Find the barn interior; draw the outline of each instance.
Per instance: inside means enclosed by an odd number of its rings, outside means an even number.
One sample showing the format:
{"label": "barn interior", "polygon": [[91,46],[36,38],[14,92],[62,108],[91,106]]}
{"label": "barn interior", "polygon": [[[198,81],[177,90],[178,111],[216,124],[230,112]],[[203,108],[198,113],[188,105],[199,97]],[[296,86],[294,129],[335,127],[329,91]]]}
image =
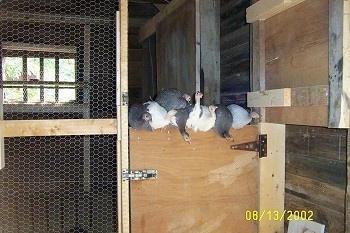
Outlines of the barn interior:
{"label": "barn interior", "polygon": [[[329,62],[331,42],[332,10],[339,6],[326,0],[280,1],[297,3],[263,21],[247,22],[247,8],[258,2],[249,0],[192,1],[174,0],[129,0],[127,6],[128,11],[127,38],[127,74],[128,92],[126,105],[148,101],[164,88],[175,87],[192,94],[199,90],[204,93],[203,103],[208,105],[213,103],[236,104],[248,109],[252,108],[265,116],[262,121],[286,126],[281,134],[270,137],[283,141],[283,158],[268,162],[278,168],[283,168],[282,173],[268,173],[269,179],[283,183],[282,189],[276,186],[283,209],[293,211],[312,211],[312,220],[324,225],[327,233],[349,230],[347,157],[349,149],[348,126],[337,126],[328,111],[340,110],[333,106],[330,88],[332,73]],[[123,1],[109,0],[88,1],[66,0],[0,0],[0,7],[0,97],[1,146],[0,175],[0,232],[8,233],[29,232],[121,232],[120,204],[118,138],[115,128],[118,108],[118,13]],[[159,232],[229,232],[233,227],[242,226],[241,232],[287,232],[289,220],[273,221],[264,218],[269,226],[263,228],[263,221],[245,219],[248,210],[259,210],[263,181],[259,175],[260,159],[255,152],[231,154],[230,144],[217,138],[216,134],[193,134],[198,139],[191,144],[191,158],[196,156],[195,149],[204,153],[210,150],[209,145],[216,145],[213,153],[205,154],[199,164],[203,169],[182,165],[175,171],[190,177],[189,171],[194,172],[198,180],[177,179],[169,189],[176,190],[205,187],[210,196],[202,197],[199,190],[197,194],[206,203],[211,196],[211,206],[201,202],[201,212],[194,211],[197,207],[180,200],[167,201],[182,207],[177,210],[184,218],[194,216],[195,223],[186,228],[174,224],[187,225],[169,209],[152,201],[147,202],[153,209],[130,207],[131,232],[156,232],[150,225],[164,226]],[[183,161],[190,162],[188,154],[180,155],[180,151],[189,149],[175,131],[150,133],[130,131],[130,156],[141,160],[131,161],[131,166],[145,168],[140,165],[145,147],[150,150],[152,159],[164,152],[169,162],[163,172],[167,174],[176,156]],[[236,192],[248,192],[246,199],[233,192],[222,196],[210,189],[204,175],[207,162],[222,167],[235,162],[241,162],[243,172],[236,177],[236,173],[225,176],[223,172],[215,173],[219,178],[209,182],[220,183],[221,188],[232,190],[241,185],[245,188]],[[290,88],[295,102],[288,106],[271,106],[260,102],[262,90],[284,90]],[[171,181],[163,181],[160,175],[159,181],[163,186],[155,188],[150,181],[131,184],[130,201],[145,203],[144,198],[151,200],[154,193],[142,194],[146,185],[160,193]],[[249,142],[252,135],[258,134],[257,121],[241,130],[232,131],[237,143]],[[170,225],[158,224],[166,214],[173,220]],[[204,211],[214,212],[217,222],[206,222],[202,219],[214,218]],[[159,148],[160,143],[168,143],[169,138],[175,143]],[[231,214],[223,215],[217,211],[216,206]],[[209,157],[224,157],[214,163]],[[276,207],[272,204],[265,210],[276,211]],[[301,96],[310,95],[307,105]],[[181,203],[194,209],[184,211]],[[60,78],[64,72],[72,74],[66,78]],[[230,179],[236,182],[224,182],[219,179]],[[335,1],[346,6],[347,1]],[[249,101],[248,92],[254,93]]]}

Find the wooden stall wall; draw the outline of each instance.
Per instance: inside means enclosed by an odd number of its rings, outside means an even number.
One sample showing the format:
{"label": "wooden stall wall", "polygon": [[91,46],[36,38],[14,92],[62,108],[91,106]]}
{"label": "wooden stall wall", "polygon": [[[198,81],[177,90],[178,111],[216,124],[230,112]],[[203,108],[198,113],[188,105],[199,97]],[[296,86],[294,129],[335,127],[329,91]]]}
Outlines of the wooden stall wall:
{"label": "wooden stall wall", "polygon": [[250,89],[249,75],[250,75],[249,33],[249,24],[246,23],[246,9],[250,4],[250,0],[229,1],[231,0],[220,0],[220,45],[221,73],[220,77],[221,93],[221,102],[227,105],[233,103],[243,106],[246,106],[246,94]]}
{"label": "wooden stall wall", "polygon": [[344,232],[344,210],[346,183],[346,162],[347,132],[346,130],[307,126],[297,126],[287,125],[286,130],[286,181],[285,210],[305,210],[313,212],[313,220],[326,225],[326,232],[330,233],[337,232]]}
{"label": "wooden stall wall", "polygon": [[157,91],[168,88],[175,87],[181,90],[182,92],[192,94],[196,92],[196,29],[195,18],[196,14],[195,1],[191,0],[185,2],[158,23],[156,29],[156,43],[157,65]]}
{"label": "wooden stall wall", "polygon": [[156,77],[156,63],[154,46],[156,42],[150,38],[139,44],[139,31],[141,26],[149,19],[159,12],[158,8],[154,4],[146,3],[141,3],[129,2],[129,30],[128,34],[129,52],[128,64],[129,68],[128,76],[129,96],[129,105],[136,103],[144,102],[148,101],[150,96],[152,97],[156,94],[152,85],[155,81],[152,79]]}
{"label": "wooden stall wall", "polygon": [[[312,87],[328,87],[328,0],[307,0],[289,9],[266,20],[265,25],[265,86],[266,90],[283,88]],[[308,106],[274,107],[266,108],[266,122],[307,125],[328,126],[328,107],[323,104],[314,104]]]}

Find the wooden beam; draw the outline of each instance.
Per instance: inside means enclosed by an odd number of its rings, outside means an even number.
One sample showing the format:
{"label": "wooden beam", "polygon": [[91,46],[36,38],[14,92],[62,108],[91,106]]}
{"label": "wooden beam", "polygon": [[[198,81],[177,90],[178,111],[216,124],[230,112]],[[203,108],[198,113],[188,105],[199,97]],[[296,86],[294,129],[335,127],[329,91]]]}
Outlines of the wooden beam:
{"label": "wooden beam", "polygon": [[116,71],[117,75],[116,79],[117,87],[117,122],[118,128],[117,152],[116,156],[117,160],[117,178],[118,218],[118,233],[130,233],[130,196],[129,181],[123,181],[123,169],[129,169],[129,142],[128,119],[128,98],[129,94],[128,89],[128,29],[129,25],[128,6],[128,0],[119,0],[120,11],[117,12],[116,21],[116,33],[117,37],[116,42],[116,57],[117,62]]}
{"label": "wooden beam", "polygon": [[252,23],[259,20],[265,20],[271,17],[300,3],[306,0],[260,0],[249,7],[247,8],[246,13],[246,19],[247,23]]}
{"label": "wooden beam", "polygon": [[93,135],[116,134],[117,131],[116,119],[60,119],[56,120],[5,120],[1,121],[1,128],[3,132],[3,137],[16,137],[39,136],[52,136],[75,135]]}
{"label": "wooden beam", "polygon": [[[266,89],[265,84],[266,79],[265,74],[266,55],[265,48],[265,21],[259,21],[252,23],[250,27],[251,29],[250,44],[252,49],[250,51],[250,73],[251,90],[256,91],[261,91]],[[256,108],[251,110],[259,113],[261,122],[265,122],[265,108],[262,107],[258,109]]]}
{"label": "wooden beam", "polygon": [[330,90],[329,101],[329,127],[336,128],[350,128],[350,28],[350,2],[346,0],[335,0],[333,1],[329,1],[329,86]]}
{"label": "wooden beam", "polygon": [[328,106],[302,106],[280,107],[270,107],[265,109],[266,113],[266,122],[280,124],[306,125],[327,127],[328,121]]}
{"label": "wooden beam", "polygon": [[[3,131],[1,126],[0,129],[0,169],[4,168],[5,164],[5,160],[4,143],[4,136]],[[3,88],[0,88],[0,126],[3,122]]]}
{"label": "wooden beam", "polygon": [[294,106],[328,106],[328,86],[324,85],[319,86],[303,87],[292,88],[288,88],[269,90],[264,91],[252,92],[247,93],[248,107],[271,107]]}
{"label": "wooden beam", "polygon": [[[263,123],[259,123],[259,134],[267,134],[267,147],[268,153],[267,157],[259,159],[259,222],[258,220],[259,228],[258,232],[265,233],[277,232],[279,233],[284,232],[284,217],[282,221],[280,219],[284,211],[285,174],[285,125]],[[278,214],[278,221],[269,219],[268,211],[276,211]]]}
{"label": "wooden beam", "polygon": [[346,187],[345,204],[345,232],[348,233],[350,232],[350,139],[350,129],[348,129],[347,132],[347,157],[346,155],[347,161],[347,183]]}
{"label": "wooden beam", "polygon": [[182,4],[187,1],[185,0],[174,0],[165,7],[165,8],[152,18],[146,22],[146,24],[140,28],[139,37],[139,42],[141,42],[156,32],[156,28],[157,24],[167,16],[170,14]]}
{"label": "wooden beam", "polygon": [[[200,8],[195,10],[198,11],[199,9],[200,20],[200,68],[202,69],[204,82],[202,87],[200,88],[204,90],[203,104],[208,105],[220,102],[220,8],[220,0],[200,0],[198,6]],[[199,91],[200,89],[195,90]]]}
{"label": "wooden beam", "polygon": [[168,1],[164,0],[129,0],[129,3],[150,3],[155,5],[158,4],[168,4]]}
{"label": "wooden beam", "polygon": [[252,92],[248,92],[247,95],[247,101],[248,107],[265,107],[286,106],[291,106],[291,89],[289,88],[284,88],[282,89],[268,90],[264,91]]}
{"label": "wooden beam", "polygon": [[6,22],[10,21],[29,22],[35,22],[50,23],[73,24],[103,24],[101,25],[108,24],[106,25],[115,23],[114,22],[113,20],[107,18],[103,18],[83,16],[70,15],[50,14],[44,14],[21,12],[15,12],[3,10],[0,10],[0,22],[4,21]]}

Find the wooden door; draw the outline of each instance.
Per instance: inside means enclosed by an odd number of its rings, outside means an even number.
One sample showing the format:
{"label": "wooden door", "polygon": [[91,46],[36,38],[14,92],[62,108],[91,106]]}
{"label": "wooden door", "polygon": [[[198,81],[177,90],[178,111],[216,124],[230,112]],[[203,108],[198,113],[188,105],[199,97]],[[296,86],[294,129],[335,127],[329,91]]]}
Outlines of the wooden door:
{"label": "wooden door", "polygon": [[246,211],[257,210],[258,188],[258,157],[256,152],[241,151],[229,149],[231,145],[257,140],[257,126],[246,126],[244,129],[230,131],[236,141],[233,143],[229,142],[212,132],[197,132],[189,131],[192,138],[191,144],[184,142],[177,129],[169,129],[152,132],[130,130],[130,170],[153,169],[158,170],[158,178],[154,180],[130,181],[131,232],[138,233],[197,232],[234,232],[238,233],[257,232],[257,222],[246,220]]}

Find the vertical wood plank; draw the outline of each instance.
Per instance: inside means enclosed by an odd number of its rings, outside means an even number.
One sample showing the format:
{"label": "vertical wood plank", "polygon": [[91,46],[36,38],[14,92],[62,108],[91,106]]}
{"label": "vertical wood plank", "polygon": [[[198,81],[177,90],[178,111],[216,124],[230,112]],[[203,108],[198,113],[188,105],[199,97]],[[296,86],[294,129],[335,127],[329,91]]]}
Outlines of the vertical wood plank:
{"label": "vertical wood plank", "polygon": [[2,121],[3,123],[3,88],[0,88],[0,169],[4,168],[5,164],[5,160],[4,145],[4,141],[3,126]]}
{"label": "vertical wood plank", "polygon": [[329,103],[329,127],[342,128],[350,128],[350,109],[349,105],[350,93],[350,2],[346,0],[335,0],[333,1],[329,1],[329,86],[330,90]]}
{"label": "vertical wood plank", "polygon": [[220,0],[202,0],[199,5],[200,9],[200,40],[201,68],[203,72],[204,78],[204,92],[203,103],[207,105],[220,102],[220,8]]}
{"label": "vertical wood plank", "polygon": [[[265,123],[259,123],[259,134],[267,134],[267,149],[268,153],[267,157],[259,159],[259,211],[261,219],[259,222],[259,233],[284,233],[284,221],[274,221],[268,218],[267,211],[277,211],[279,216],[283,213],[284,209],[285,176],[285,125]],[[265,215],[261,214],[265,211]]]}
{"label": "vertical wood plank", "polygon": [[[251,91],[260,91],[265,90],[265,25],[264,21],[257,21],[251,25],[251,49],[250,61],[251,65],[251,79],[250,77],[251,83]],[[265,121],[265,108],[253,109],[254,112],[259,112],[261,121]]]}
{"label": "vertical wood plank", "polygon": [[201,71],[201,31],[200,12],[200,5],[201,1],[199,0],[195,0],[195,47],[195,63],[196,69],[195,73],[196,77],[195,82],[196,82],[195,86],[195,90],[198,91],[204,92],[203,89],[203,82],[201,85],[201,75],[200,77]]}
{"label": "vertical wood plank", "polygon": [[168,88],[175,87],[181,90],[182,92],[192,94],[196,91],[196,41],[195,20],[196,16],[195,1],[191,0],[192,1],[187,1],[180,5],[169,15],[157,24],[156,38],[157,68],[157,87],[158,91]]}
{"label": "vertical wood plank", "polygon": [[345,201],[345,231],[346,233],[350,233],[350,155],[350,131],[348,128],[347,135],[347,175],[347,183]]}
{"label": "vertical wood plank", "polygon": [[117,168],[118,190],[118,232],[122,233],[126,233],[130,232],[130,216],[129,181],[122,181],[122,169],[129,169],[129,151],[128,144],[129,146],[128,119],[128,104],[127,100],[128,92],[128,0],[121,0],[119,4],[120,8],[120,11],[117,15],[117,92],[117,119],[118,123],[117,150]]}

